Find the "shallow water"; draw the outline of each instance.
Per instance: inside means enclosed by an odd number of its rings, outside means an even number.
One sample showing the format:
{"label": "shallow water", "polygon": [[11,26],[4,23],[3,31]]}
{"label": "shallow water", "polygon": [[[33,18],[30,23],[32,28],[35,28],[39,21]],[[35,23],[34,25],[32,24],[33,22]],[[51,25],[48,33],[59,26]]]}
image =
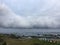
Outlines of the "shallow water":
{"label": "shallow water", "polygon": [[7,28],[9,29],[5,28],[0,28],[0,33],[60,33],[60,29],[11,29]]}

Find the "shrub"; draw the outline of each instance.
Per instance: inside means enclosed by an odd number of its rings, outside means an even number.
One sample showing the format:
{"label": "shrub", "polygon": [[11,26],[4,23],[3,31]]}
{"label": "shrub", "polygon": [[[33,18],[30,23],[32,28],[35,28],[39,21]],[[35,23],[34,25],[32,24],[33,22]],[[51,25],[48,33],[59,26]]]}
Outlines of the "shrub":
{"label": "shrub", "polygon": [[7,45],[7,43],[5,42],[1,45]]}

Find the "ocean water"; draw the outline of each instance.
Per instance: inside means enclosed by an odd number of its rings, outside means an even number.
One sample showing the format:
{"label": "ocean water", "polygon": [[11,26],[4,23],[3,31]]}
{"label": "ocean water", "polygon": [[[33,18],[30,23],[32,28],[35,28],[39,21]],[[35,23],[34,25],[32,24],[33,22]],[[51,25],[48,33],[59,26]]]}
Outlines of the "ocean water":
{"label": "ocean water", "polygon": [[28,35],[32,35],[43,34],[49,34],[47,33],[54,34],[60,34],[60,29],[11,29],[7,28],[9,29],[5,28],[0,28],[0,33],[15,33],[23,35],[22,34]]}

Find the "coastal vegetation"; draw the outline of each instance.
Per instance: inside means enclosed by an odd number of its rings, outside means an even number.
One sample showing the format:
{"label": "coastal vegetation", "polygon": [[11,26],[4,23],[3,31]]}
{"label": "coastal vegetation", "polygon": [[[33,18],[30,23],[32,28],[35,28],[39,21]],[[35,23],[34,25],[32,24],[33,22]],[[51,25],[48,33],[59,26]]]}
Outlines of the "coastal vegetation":
{"label": "coastal vegetation", "polygon": [[50,41],[46,40],[40,40],[37,38],[26,38],[28,37],[24,38],[19,36],[17,36],[13,34],[0,34],[0,45],[60,45],[60,41],[48,40]]}

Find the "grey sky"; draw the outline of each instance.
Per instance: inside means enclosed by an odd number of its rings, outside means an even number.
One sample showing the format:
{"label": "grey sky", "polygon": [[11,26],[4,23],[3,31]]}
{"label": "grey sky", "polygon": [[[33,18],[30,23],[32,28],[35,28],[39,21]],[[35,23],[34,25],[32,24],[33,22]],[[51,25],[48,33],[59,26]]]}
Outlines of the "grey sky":
{"label": "grey sky", "polygon": [[18,28],[16,27],[21,28],[30,28],[37,27],[42,28],[40,27],[47,28],[60,28],[60,0],[0,0],[0,27],[9,27]]}
{"label": "grey sky", "polygon": [[22,15],[30,15],[28,14],[33,15],[39,15],[43,12],[52,8],[54,7],[52,6],[56,6],[54,5],[58,4],[59,0],[0,0],[7,5],[16,13]]}

